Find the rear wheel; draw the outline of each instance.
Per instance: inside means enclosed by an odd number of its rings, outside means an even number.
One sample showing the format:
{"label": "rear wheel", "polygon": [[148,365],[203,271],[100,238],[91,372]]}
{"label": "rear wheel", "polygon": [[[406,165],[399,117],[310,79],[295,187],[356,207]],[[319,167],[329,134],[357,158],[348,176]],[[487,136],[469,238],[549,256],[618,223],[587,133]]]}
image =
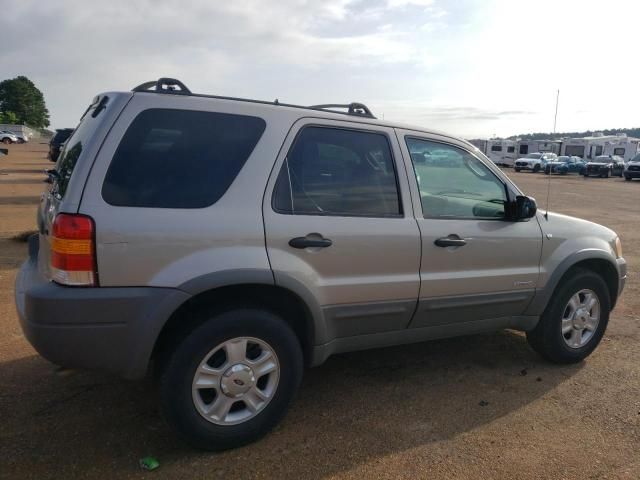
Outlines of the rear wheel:
{"label": "rear wheel", "polygon": [[547,359],[555,363],[574,363],[583,360],[597,347],[604,333],[608,323],[611,301],[608,289],[602,277],[590,271],[579,269],[563,280],[547,307],[535,329],[527,333],[527,341],[533,349]]}
{"label": "rear wheel", "polygon": [[167,421],[185,441],[197,448],[208,450],[222,450],[239,446],[256,440],[271,430],[285,414],[298,388],[302,377],[303,359],[300,345],[293,331],[282,319],[268,311],[257,309],[242,309],[215,315],[195,330],[180,343],[167,361],[160,378],[161,407]]}

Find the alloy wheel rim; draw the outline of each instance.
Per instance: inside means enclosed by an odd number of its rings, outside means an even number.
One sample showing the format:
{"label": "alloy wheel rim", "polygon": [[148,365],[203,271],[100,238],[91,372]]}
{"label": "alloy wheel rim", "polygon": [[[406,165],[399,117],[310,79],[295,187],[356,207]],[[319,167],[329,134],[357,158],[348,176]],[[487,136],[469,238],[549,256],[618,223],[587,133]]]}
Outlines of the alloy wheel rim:
{"label": "alloy wheel rim", "polygon": [[196,369],[192,383],[192,397],[194,405],[199,414],[209,422],[219,425],[233,425],[245,422],[253,418],[265,408],[275,395],[280,375],[280,366],[274,349],[264,341],[251,337],[236,337],[223,342],[207,353]]}
{"label": "alloy wheel rim", "polygon": [[562,321],[562,335],[566,345],[573,349],[577,349],[586,345],[593,337],[600,321],[600,304],[599,299],[595,292],[589,289],[582,289],[574,294],[569,300],[563,312]]}

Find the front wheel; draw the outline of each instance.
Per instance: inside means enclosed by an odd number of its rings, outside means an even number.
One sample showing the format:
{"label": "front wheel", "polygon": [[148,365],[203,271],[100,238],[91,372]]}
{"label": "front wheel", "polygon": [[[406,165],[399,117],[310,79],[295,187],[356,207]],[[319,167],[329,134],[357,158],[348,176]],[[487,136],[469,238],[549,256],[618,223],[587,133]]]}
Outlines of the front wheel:
{"label": "front wheel", "polygon": [[237,447],[258,439],[270,431],[284,416],[299,386],[302,377],[303,359],[300,345],[293,331],[283,320],[269,311],[258,309],[241,309],[213,315],[179,344],[166,363],[160,378],[160,396],[162,410],[168,422],[186,442],[197,448],[214,451]]}
{"label": "front wheel", "polygon": [[541,167],[539,166],[541,165],[535,164],[533,168],[533,172],[535,173],[539,172]]}
{"label": "front wheel", "polygon": [[628,176],[624,176],[625,180],[627,181],[631,181],[632,179],[632,178]]}
{"label": "front wheel", "polygon": [[549,361],[562,364],[579,362],[588,356],[597,347],[607,327],[611,305],[609,291],[602,277],[591,271],[578,269],[561,282],[535,329],[527,333],[527,341],[533,349]]}
{"label": "front wheel", "polygon": [[3,143],[8,145],[12,143],[12,140],[9,138],[4,138],[2,141]]}

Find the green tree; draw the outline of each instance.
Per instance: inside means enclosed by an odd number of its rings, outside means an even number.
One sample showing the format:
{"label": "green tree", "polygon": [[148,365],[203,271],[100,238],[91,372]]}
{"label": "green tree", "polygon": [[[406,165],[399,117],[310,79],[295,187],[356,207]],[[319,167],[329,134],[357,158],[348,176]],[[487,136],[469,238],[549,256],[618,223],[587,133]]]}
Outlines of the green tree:
{"label": "green tree", "polygon": [[11,112],[15,114],[16,119],[16,123],[27,124],[37,128],[41,128],[49,126],[49,113],[46,107],[43,94],[34,84],[31,80],[24,76],[18,76],[18,77],[0,82],[0,112],[4,112],[5,115]]}
{"label": "green tree", "polygon": [[17,124],[18,122],[17,117],[15,113],[11,111],[7,111],[5,112],[0,111],[0,124]]}

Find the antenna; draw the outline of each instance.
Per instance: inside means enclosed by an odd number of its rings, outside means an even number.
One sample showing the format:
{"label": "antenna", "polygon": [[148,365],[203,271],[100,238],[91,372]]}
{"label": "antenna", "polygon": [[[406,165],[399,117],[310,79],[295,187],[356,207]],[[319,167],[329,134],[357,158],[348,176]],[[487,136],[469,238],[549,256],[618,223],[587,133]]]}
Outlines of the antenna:
{"label": "antenna", "polygon": [[[548,185],[547,194],[546,207],[545,218],[548,222],[548,214],[550,206],[550,199],[551,177],[551,166],[550,168],[548,178]],[[556,128],[557,122],[557,118],[559,99],[559,88],[557,91],[555,110],[553,131],[554,137],[554,141],[555,139]]]}

